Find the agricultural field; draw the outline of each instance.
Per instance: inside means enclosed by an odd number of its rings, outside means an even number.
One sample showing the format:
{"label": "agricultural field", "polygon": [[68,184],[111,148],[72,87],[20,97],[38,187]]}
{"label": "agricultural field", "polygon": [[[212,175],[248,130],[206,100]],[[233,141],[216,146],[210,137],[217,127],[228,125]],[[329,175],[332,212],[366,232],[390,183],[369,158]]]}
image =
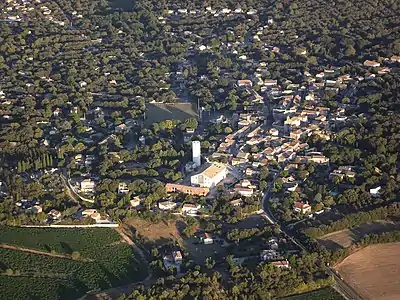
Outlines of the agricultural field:
{"label": "agricultural field", "polygon": [[[91,289],[103,289],[141,280],[147,276],[146,268],[137,255],[129,245],[121,241],[120,235],[114,229],[55,229],[2,227],[0,231],[0,289],[9,292],[9,295],[5,295],[4,299],[71,299],[75,295],[80,295]],[[36,281],[38,286],[46,286],[48,281],[55,286],[47,290],[52,291],[44,296],[41,288],[38,293],[32,285]],[[25,280],[18,290],[21,297],[15,298],[12,294],[15,279]]]}
{"label": "agricultural field", "polygon": [[357,252],[349,256],[335,267],[347,283],[353,287],[361,296],[365,300],[379,299],[382,300],[399,300],[400,290],[399,280],[400,276],[400,260],[397,258],[400,251],[400,243],[390,243],[388,244],[380,244],[368,246]]}
{"label": "agricultural field", "polygon": [[357,242],[366,235],[369,234],[392,231],[400,229],[400,223],[389,221],[381,220],[361,225],[356,227],[335,232],[325,235],[319,238],[318,241],[327,248],[330,249],[346,248]]}
{"label": "agricultural field", "polygon": [[332,288],[330,287],[326,287],[328,288],[324,288],[310,292],[297,295],[290,296],[283,299],[284,300],[344,300],[344,298]]}
{"label": "agricultural field", "polygon": [[0,291],[3,291],[0,295],[0,300],[21,299],[62,299],[59,295],[67,295],[71,299],[77,299],[82,293],[75,287],[73,282],[66,280],[56,279],[36,278],[0,276]]}

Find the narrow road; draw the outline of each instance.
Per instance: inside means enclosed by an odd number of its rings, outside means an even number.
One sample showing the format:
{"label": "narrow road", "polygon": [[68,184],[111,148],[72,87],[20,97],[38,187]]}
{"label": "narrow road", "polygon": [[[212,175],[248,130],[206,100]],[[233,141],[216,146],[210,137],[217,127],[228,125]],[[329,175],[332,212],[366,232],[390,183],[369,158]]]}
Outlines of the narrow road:
{"label": "narrow road", "polygon": [[67,181],[63,174],[60,174],[60,177],[63,184],[66,192],[70,199],[71,199],[75,202],[80,204],[79,198],[75,196],[75,194],[73,193],[68,185]]}

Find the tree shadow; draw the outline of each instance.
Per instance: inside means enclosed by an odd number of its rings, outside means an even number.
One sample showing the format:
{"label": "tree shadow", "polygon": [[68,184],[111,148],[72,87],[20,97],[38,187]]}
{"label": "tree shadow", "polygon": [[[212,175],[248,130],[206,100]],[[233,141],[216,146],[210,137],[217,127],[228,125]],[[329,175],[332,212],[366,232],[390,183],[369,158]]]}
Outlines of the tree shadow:
{"label": "tree shadow", "polygon": [[63,253],[70,254],[72,254],[73,250],[68,244],[64,242],[60,242],[61,249]]}
{"label": "tree shadow", "polygon": [[50,252],[52,251],[51,247],[47,244],[43,245],[43,246],[45,250],[45,251]]}
{"label": "tree shadow", "polygon": [[325,248],[333,250],[342,249],[344,249],[344,247],[338,243],[334,241],[330,240],[319,240],[319,243],[325,247]]}

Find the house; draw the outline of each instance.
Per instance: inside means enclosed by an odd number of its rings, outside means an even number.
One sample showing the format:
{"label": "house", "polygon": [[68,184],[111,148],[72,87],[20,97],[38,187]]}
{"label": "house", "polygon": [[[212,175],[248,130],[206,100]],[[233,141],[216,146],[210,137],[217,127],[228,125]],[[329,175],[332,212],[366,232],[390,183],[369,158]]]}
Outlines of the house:
{"label": "house", "polygon": [[53,112],[53,116],[56,117],[58,117],[61,111],[61,109],[60,108],[56,108]]}
{"label": "house", "polygon": [[280,53],[280,48],[279,48],[275,46],[275,47],[272,48],[272,52],[276,53]]}
{"label": "house", "polygon": [[200,205],[188,204],[184,204],[182,207],[182,213],[185,214],[197,214],[199,209],[202,207]]}
{"label": "house", "polygon": [[269,133],[273,136],[279,136],[279,130],[278,130],[275,128],[271,128],[269,131]]}
{"label": "house", "polygon": [[370,189],[370,192],[371,196],[375,197],[379,197],[380,195],[381,186],[378,186],[378,187]]}
{"label": "house", "polygon": [[283,186],[287,189],[287,191],[293,192],[296,191],[297,187],[298,187],[298,183],[296,182],[289,182],[291,183],[287,183]]}
{"label": "house", "polygon": [[118,194],[126,194],[130,191],[129,190],[127,183],[123,182],[120,182],[118,188]]}
{"label": "house", "polygon": [[177,264],[181,264],[183,259],[181,251],[177,250],[179,251],[173,251],[172,254],[173,261]]}
{"label": "house", "polygon": [[121,124],[115,127],[115,132],[118,133],[123,133],[128,129],[127,125],[123,123],[124,124]]}
{"label": "house", "polygon": [[265,80],[264,83],[265,86],[270,87],[276,87],[278,85],[278,81],[276,80]]}
{"label": "house", "polygon": [[237,83],[238,86],[241,87],[252,87],[252,81],[250,80],[238,80]]}
{"label": "house", "polygon": [[96,213],[98,212],[91,214],[90,217],[97,222],[101,220],[102,217],[101,217],[100,213]]}
{"label": "house", "polygon": [[88,217],[86,216],[91,216],[93,214],[97,213],[97,210],[95,209],[85,209],[81,212],[82,216]]}
{"label": "house", "polygon": [[136,207],[140,206],[141,202],[141,199],[138,197],[134,197],[133,199],[129,201],[129,205],[132,207]]}
{"label": "house", "polygon": [[95,186],[95,182],[90,179],[83,179],[80,184],[80,188],[81,192],[86,193],[93,193],[94,191]]}
{"label": "house", "polygon": [[385,74],[386,74],[390,72],[390,69],[386,67],[383,67],[378,69],[378,74],[382,74],[380,75]]}
{"label": "house", "polygon": [[272,265],[279,268],[285,268],[289,269],[290,267],[289,262],[286,260],[279,260],[281,261],[277,261],[271,262]]}
{"label": "house", "polygon": [[375,61],[369,60],[365,60],[367,61],[364,61],[363,65],[367,67],[379,67],[380,65],[380,63]]}
{"label": "house", "polygon": [[225,165],[221,164],[213,163],[202,172],[198,174],[191,176],[191,184],[194,186],[198,186],[208,188],[212,188],[216,186],[221,181],[226,178],[227,174],[227,169]]}
{"label": "house", "polygon": [[247,197],[251,197],[254,193],[254,192],[253,188],[251,188],[238,186],[234,188],[235,193],[236,193],[242,196]]}
{"label": "house", "polygon": [[177,203],[170,201],[162,201],[164,202],[159,202],[158,205],[159,209],[164,211],[166,210],[170,210],[174,209],[177,205]]}
{"label": "house", "polygon": [[51,219],[56,220],[61,218],[61,212],[58,211],[54,209],[52,209],[48,214],[48,215]]}
{"label": "house", "polygon": [[246,168],[245,173],[246,176],[251,177],[252,177],[254,172],[252,168]]}
{"label": "house", "polygon": [[237,199],[230,201],[230,204],[234,207],[240,207],[242,204],[244,202],[240,199]]}
{"label": "house", "polygon": [[400,56],[393,56],[390,58],[391,62],[396,62],[400,63]]}
{"label": "house", "polygon": [[272,260],[277,259],[280,257],[279,253],[277,251],[268,249],[269,250],[262,250],[260,254],[260,257],[262,261],[268,261]]}
{"label": "house", "polygon": [[294,204],[293,208],[295,212],[298,212],[303,214],[310,213],[311,211],[311,207],[307,202],[305,203],[300,201],[296,201]]}
{"label": "house", "polygon": [[328,164],[330,159],[323,155],[310,155],[308,156],[298,156],[299,162],[304,163],[313,162],[317,164]]}
{"label": "house", "polygon": [[272,237],[268,239],[268,244],[269,248],[273,250],[277,250],[279,247],[278,243],[278,239],[274,237]]}
{"label": "house", "polygon": [[205,232],[207,233],[202,234],[200,238],[203,243],[206,244],[213,244],[213,239],[211,235],[212,234]]}
{"label": "house", "polygon": [[41,206],[37,205],[34,206],[29,209],[30,211],[31,212],[35,214],[41,213],[43,210]]}

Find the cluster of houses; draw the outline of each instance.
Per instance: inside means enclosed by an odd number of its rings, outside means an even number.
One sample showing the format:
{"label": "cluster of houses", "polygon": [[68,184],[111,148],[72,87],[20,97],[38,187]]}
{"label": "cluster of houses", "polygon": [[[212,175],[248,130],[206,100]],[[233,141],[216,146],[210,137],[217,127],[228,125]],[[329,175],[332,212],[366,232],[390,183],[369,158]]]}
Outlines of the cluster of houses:
{"label": "cluster of houses", "polygon": [[[40,213],[43,213],[43,208],[41,204],[40,206],[40,201],[33,200],[21,199],[20,201],[16,202],[16,206],[19,210],[19,211],[24,213],[27,214],[31,214],[36,215]],[[61,212],[55,209],[51,209],[47,215],[47,221],[48,223],[56,221],[61,219]],[[18,214],[18,211],[14,211],[13,214]]]}
{"label": "cluster of houses", "polygon": [[[198,9],[192,9],[192,10],[185,8],[179,8],[175,10],[171,9],[168,9],[164,11],[164,12],[166,16],[173,15],[181,15],[185,16],[186,15],[193,16],[207,14],[217,17],[223,15],[245,14],[251,16],[251,15],[255,15],[258,11],[255,9],[251,9],[245,10],[241,8],[231,9],[229,8],[215,9],[210,6],[206,6],[204,11],[202,11]],[[164,17],[159,17],[159,21],[164,21]]]}
{"label": "cluster of houses", "polygon": [[279,250],[279,247],[278,240],[276,237],[272,237],[268,239],[267,244],[267,248],[269,249],[265,249],[260,252],[260,259],[263,261],[271,263],[274,266],[278,268],[284,268],[289,269],[290,267],[288,260],[284,259],[282,255]]}
{"label": "cluster of houses", "polygon": [[[11,22],[20,21],[33,16],[33,13],[40,13],[43,19],[50,21],[61,26],[69,25],[67,19],[63,21],[59,18],[63,19],[62,13],[56,13],[45,4],[41,5],[42,3],[48,1],[38,0],[24,0],[20,1],[16,0],[5,0],[5,5],[4,9],[0,10],[0,19]],[[75,12],[74,17],[80,18],[84,17]]]}
{"label": "cluster of houses", "polygon": [[335,178],[336,178],[341,181],[346,178],[347,179],[351,178],[355,178],[356,172],[355,173],[352,166],[341,166],[331,172],[329,176],[331,178],[329,179],[335,180]]}

